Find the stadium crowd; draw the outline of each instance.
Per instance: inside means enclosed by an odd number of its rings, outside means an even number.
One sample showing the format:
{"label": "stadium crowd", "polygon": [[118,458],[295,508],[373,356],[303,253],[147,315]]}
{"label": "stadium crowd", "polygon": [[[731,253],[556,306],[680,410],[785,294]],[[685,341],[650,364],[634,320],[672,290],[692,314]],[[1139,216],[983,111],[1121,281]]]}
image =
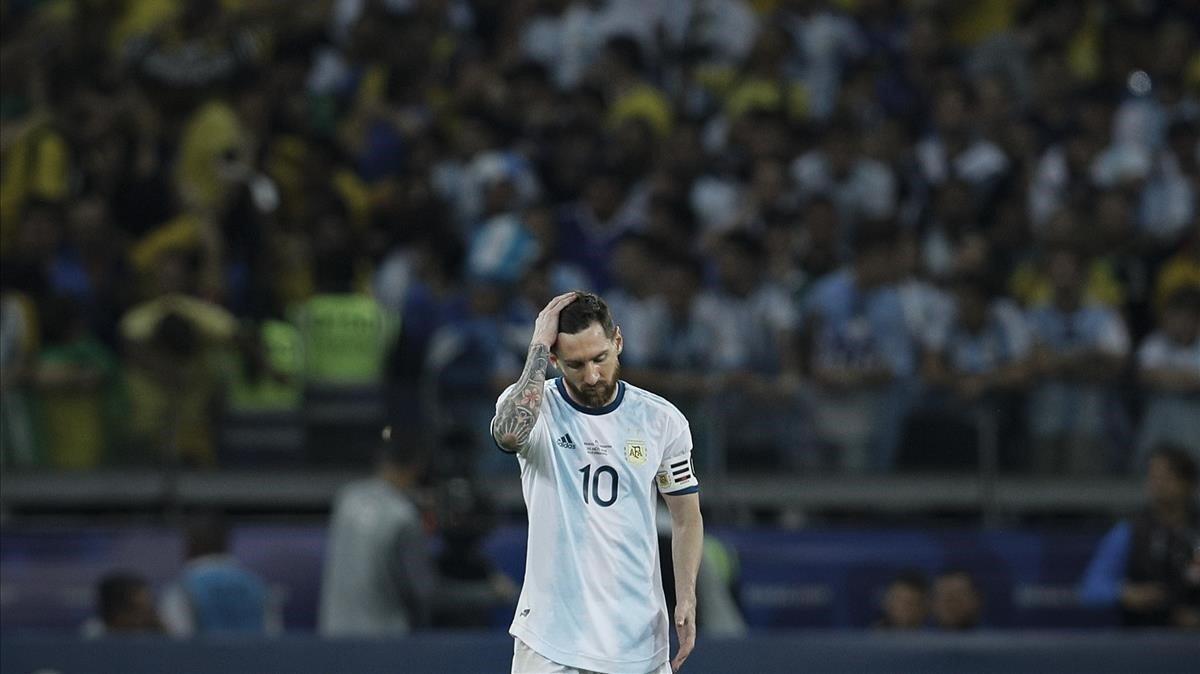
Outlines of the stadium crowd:
{"label": "stadium crowd", "polygon": [[77,469],[175,459],[193,467],[288,461],[319,464],[355,461],[355,433],[370,439],[385,420],[456,449],[460,469],[511,470],[486,436],[497,393],[521,366],[536,312],[554,294],[578,287],[607,297],[625,336],[624,376],[677,402],[693,421],[701,469],[871,472],[973,466],[983,445],[996,444],[1003,468],[1045,474],[1128,474],[1157,446],[1176,445],[1200,456],[1200,11],[1188,1],[880,0],[190,0],[2,0],[0,80],[1,454],[5,466]]}

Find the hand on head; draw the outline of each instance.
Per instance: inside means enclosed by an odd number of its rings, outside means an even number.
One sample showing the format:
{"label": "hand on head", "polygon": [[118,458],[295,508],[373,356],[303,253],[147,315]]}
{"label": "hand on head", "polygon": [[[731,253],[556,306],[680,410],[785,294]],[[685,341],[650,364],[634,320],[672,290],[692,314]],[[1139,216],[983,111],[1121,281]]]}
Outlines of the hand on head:
{"label": "hand on head", "polygon": [[539,314],[536,320],[531,345],[543,345],[552,350],[559,331],[559,315],[564,308],[576,299],[577,293],[573,291],[554,297]]}

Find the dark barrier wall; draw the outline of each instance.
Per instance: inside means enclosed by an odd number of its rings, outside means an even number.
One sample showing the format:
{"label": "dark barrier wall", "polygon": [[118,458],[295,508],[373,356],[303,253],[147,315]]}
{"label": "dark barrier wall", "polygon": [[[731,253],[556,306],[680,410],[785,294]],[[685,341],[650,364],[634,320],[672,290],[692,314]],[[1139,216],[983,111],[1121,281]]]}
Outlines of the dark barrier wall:
{"label": "dark barrier wall", "polygon": [[[968,636],[810,633],[793,635],[780,634],[733,640],[701,640],[683,671],[687,674],[786,673],[861,674],[871,672],[938,674],[1011,674],[1017,672],[1039,672],[1103,674],[1179,674],[1195,672],[1200,658],[1200,640],[1194,636],[1157,634],[995,633]],[[6,674],[204,674],[440,674],[509,673],[513,641],[505,635],[432,635],[393,641],[323,641],[312,638],[292,637],[271,641],[219,641],[113,640],[93,643],[64,639],[6,639],[0,642],[0,669]]]}
{"label": "dark barrier wall", "polygon": [[[976,575],[985,594],[985,626],[996,628],[1063,627],[1101,627],[1113,624],[1110,612],[1080,607],[1073,590],[1101,533],[952,530],[810,530],[794,532],[711,529],[708,534],[726,542],[739,556],[741,572],[740,595],[747,621],[752,628],[785,629],[800,627],[862,628],[873,623],[883,586],[901,569],[916,568],[931,574],[949,567],[966,568]],[[91,614],[95,581],[110,569],[125,568],[140,573],[160,587],[174,577],[182,563],[182,543],[175,530],[147,527],[75,530],[6,528],[0,536],[0,619],[6,631],[75,630]],[[326,530],[319,526],[243,526],[234,531],[234,554],[274,585],[284,599],[285,623],[290,631],[314,629]],[[519,582],[524,573],[525,529],[511,526],[497,531],[487,540],[486,551],[499,567]],[[497,630],[506,627],[512,613],[503,610],[494,617]]]}

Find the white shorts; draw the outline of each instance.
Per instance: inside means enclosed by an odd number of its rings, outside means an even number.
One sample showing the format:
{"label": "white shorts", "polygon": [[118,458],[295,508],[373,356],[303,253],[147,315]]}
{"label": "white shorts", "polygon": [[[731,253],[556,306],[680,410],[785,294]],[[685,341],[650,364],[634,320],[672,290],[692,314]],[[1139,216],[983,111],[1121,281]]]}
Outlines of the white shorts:
{"label": "white shorts", "polygon": [[[511,673],[516,674],[604,674],[590,670],[583,670],[554,662],[542,656],[532,649],[519,639],[514,638],[514,652]],[[663,665],[645,674],[673,674],[669,662],[664,662]]]}

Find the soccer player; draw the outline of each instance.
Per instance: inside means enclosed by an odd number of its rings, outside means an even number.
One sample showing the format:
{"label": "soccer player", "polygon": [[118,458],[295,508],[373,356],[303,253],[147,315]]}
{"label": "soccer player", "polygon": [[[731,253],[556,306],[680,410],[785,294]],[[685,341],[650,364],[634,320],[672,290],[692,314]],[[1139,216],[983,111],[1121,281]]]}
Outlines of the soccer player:
{"label": "soccer player", "polygon": [[[582,673],[665,674],[679,670],[694,646],[696,581],[704,533],[691,457],[692,441],[687,420],[669,401],[619,380],[619,360],[623,339],[603,299],[591,293],[571,292],[555,297],[537,316],[523,375],[500,396],[490,430],[500,449],[518,456],[529,524],[526,576],[510,632],[515,637],[512,673]],[[655,489],[663,494],[671,515],[676,601],[674,620],[680,646],[668,665],[668,620],[658,560]],[[546,381],[546,364],[555,363],[563,376]]]}

